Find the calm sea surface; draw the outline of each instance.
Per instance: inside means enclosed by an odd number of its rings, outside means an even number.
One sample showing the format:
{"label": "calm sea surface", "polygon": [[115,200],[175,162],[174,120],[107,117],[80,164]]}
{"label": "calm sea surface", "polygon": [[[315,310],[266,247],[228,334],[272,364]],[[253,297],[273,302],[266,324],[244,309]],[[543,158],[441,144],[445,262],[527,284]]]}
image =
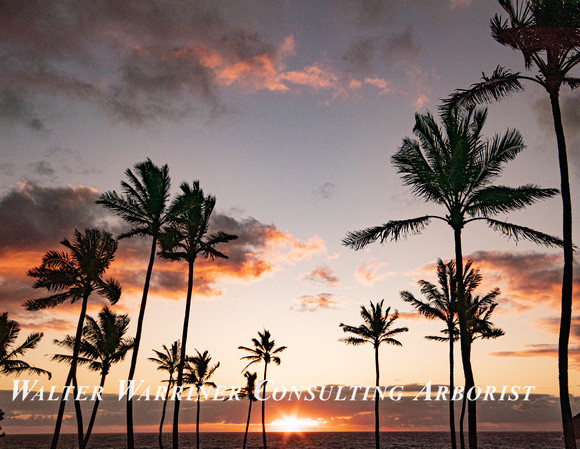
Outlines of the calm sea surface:
{"label": "calm sea surface", "polygon": [[[272,432],[268,434],[268,447],[272,449],[355,449],[374,448],[374,433],[370,432],[311,433],[289,434]],[[480,449],[494,449],[498,448],[515,449],[541,449],[564,448],[561,433],[557,432],[482,432],[478,435]],[[443,432],[381,432],[381,448],[386,449],[426,448],[431,449],[448,449],[450,445],[448,434]],[[51,435],[9,435],[0,440],[0,448],[35,449],[50,448]],[[218,449],[241,448],[244,434],[236,433],[201,433],[200,438],[200,446],[204,449]],[[125,447],[125,434],[94,434],[91,438],[90,449],[121,449]],[[158,449],[157,434],[136,434],[136,446],[140,449]],[[63,449],[73,449],[77,447],[75,434],[60,435],[59,447]],[[251,433],[249,437],[247,449],[258,449],[262,447],[261,433]],[[195,447],[195,434],[181,434],[180,447],[184,449]],[[164,446],[171,447],[170,435],[165,435]]]}

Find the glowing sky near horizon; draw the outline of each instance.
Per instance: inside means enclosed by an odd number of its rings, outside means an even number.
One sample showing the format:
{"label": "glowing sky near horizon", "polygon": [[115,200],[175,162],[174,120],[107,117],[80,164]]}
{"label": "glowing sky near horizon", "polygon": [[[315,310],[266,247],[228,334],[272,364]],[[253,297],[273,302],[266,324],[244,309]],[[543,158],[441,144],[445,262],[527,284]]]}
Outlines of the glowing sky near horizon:
{"label": "glowing sky near horizon", "polygon": [[[39,385],[62,385],[67,371],[47,358],[58,350],[51,341],[74,331],[78,309],[75,304],[37,313],[25,312],[22,301],[46,293],[33,290],[25,272],[76,228],[99,226],[118,232],[122,223],[93,202],[102,191],[119,190],[124,171],[149,156],[157,165],[169,164],[174,195],[182,181],[200,180],[201,188],[217,197],[216,223],[241,237],[223,248],[231,260],[198,264],[188,352],[208,350],[220,365],[213,382],[228,386],[243,384],[240,345],[249,345],[260,329],[269,329],[278,344],[287,346],[280,365],[268,370],[274,385],[373,385],[374,379],[372,347],[353,348],[341,343],[339,323],[360,324],[359,307],[381,299],[402,313],[397,324],[411,329],[400,337],[403,347],[381,347],[381,377],[383,385],[422,385],[429,381],[447,383],[447,346],[423,339],[444,326],[420,318],[398,295],[404,289],[419,295],[418,279],[434,280],[435,259],[454,256],[451,229],[433,222],[421,235],[356,252],[340,245],[345,232],[438,210],[411,195],[389,162],[404,137],[411,136],[415,111],[436,113],[440,100],[458,88],[466,88],[500,64],[523,71],[522,56],[496,43],[489,34],[489,19],[502,10],[496,3],[479,0],[352,0],[341,2],[291,1],[144,1],[137,4],[62,0],[4,4],[0,17],[0,295],[5,310],[28,332],[41,330],[46,334],[38,348],[26,355],[29,362],[54,372],[53,380],[40,379]],[[464,254],[472,258],[483,274],[482,294],[498,285],[503,290],[493,320],[507,335],[495,341],[477,341],[472,349],[476,382],[482,385],[536,385],[538,411],[557,394],[556,351],[561,260],[559,252],[524,242],[516,244],[476,223],[464,230]],[[547,95],[531,85],[525,93],[491,106],[484,134],[490,137],[510,127],[520,130],[528,147],[507,168],[497,183],[515,186],[531,183],[558,188],[559,176]],[[181,336],[185,265],[158,261],[141,345],[137,376],[156,386],[163,377],[146,358]],[[115,309],[136,318],[149,241],[136,239],[120,242],[118,257],[108,274],[120,280],[125,292]],[[271,421],[282,430],[318,428],[343,418],[356,430],[365,429],[364,408],[334,410],[335,404],[327,403],[300,413],[280,404]],[[561,205],[558,197],[504,218],[554,235],[561,235]],[[562,105],[570,153],[574,209],[580,211],[577,196],[580,133],[577,94],[564,91]],[[574,310],[571,346],[570,390],[580,395],[580,315]],[[113,394],[129,368],[127,361],[112,368],[105,391]],[[208,430],[220,422],[220,409],[205,417]],[[245,421],[245,411],[226,423],[236,427]],[[97,375],[80,371],[88,384],[98,383]],[[13,378],[2,378],[0,389],[11,390]],[[533,416],[513,426],[538,426]],[[104,303],[95,300],[88,313],[95,315]],[[384,428],[396,428],[396,422],[384,416]],[[492,414],[479,417],[493,428]],[[559,428],[557,412],[548,425]],[[156,416],[143,423],[143,429],[156,423]],[[46,407],[37,406],[38,413],[49,414]],[[458,351],[456,375],[461,379]]]}

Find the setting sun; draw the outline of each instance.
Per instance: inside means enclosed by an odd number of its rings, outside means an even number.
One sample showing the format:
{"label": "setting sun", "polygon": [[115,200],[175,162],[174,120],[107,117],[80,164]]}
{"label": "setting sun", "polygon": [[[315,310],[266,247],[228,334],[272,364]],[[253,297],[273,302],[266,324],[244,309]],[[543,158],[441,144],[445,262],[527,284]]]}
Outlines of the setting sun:
{"label": "setting sun", "polygon": [[294,415],[290,416],[286,416],[283,418],[274,420],[271,424],[273,430],[283,432],[292,432],[313,431],[320,427],[321,425],[325,423],[321,418],[316,420],[309,418],[299,418]]}

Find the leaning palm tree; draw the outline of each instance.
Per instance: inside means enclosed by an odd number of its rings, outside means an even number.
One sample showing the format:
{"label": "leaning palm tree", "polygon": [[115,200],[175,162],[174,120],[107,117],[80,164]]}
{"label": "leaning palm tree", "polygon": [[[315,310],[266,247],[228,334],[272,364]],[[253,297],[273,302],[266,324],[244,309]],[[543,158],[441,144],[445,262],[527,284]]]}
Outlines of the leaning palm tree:
{"label": "leaning palm tree", "polygon": [[362,305],[360,313],[363,320],[363,324],[356,326],[347,325],[342,323],[340,325],[344,332],[354,334],[354,336],[345,337],[339,340],[345,343],[356,346],[368,343],[372,344],[374,349],[375,363],[375,390],[373,399],[375,403],[375,441],[376,449],[380,449],[379,432],[379,405],[378,390],[380,386],[379,353],[379,348],[382,343],[398,346],[403,346],[397,339],[393,338],[397,335],[408,331],[408,327],[394,328],[391,327],[399,316],[396,310],[389,317],[390,307],[383,311],[383,306],[384,300],[374,304],[370,301],[370,310]]}
{"label": "leaning palm tree", "polygon": [[[100,372],[100,387],[102,392],[108,374],[112,365],[124,360],[127,354],[134,346],[134,339],[125,336],[128,330],[130,319],[127,314],[119,315],[105,306],[98,315],[98,321],[90,316],[86,316],[86,323],[83,328],[82,339],[79,351],[78,364],[86,364],[90,371]],[[92,413],[84,439],[84,444],[86,448],[91,435],[100,402],[100,395],[94,402]],[[62,340],[54,340],[54,344],[72,351],[75,345],[75,337],[67,336]],[[71,364],[72,356],[65,354],[57,354],[52,356],[51,360]]]}
{"label": "leaning palm tree", "polygon": [[[228,258],[225,254],[215,249],[218,244],[230,241],[238,237],[221,232],[207,236],[211,215],[215,207],[216,199],[212,195],[204,196],[203,190],[199,186],[199,182],[195,181],[191,186],[185,182],[180,185],[181,193],[173,202],[169,211],[170,222],[160,237],[161,249],[160,256],[166,260],[173,261],[185,261],[188,265],[188,279],[186,301],[181,343],[181,351],[176,383],[177,391],[181,388],[183,381],[184,364],[186,359],[186,349],[193,289],[194,264],[199,256],[212,259],[217,258]],[[178,433],[180,402],[175,400],[173,422],[173,449],[178,449]]]}
{"label": "leaning palm tree", "polygon": [[[489,140],[482,138],[481,131],[487,117],[487,110],[470,105],[465,106],[451,105],[441,108],[441,128],[431,114],[415,114],[415,125],[413,130],[420,140],[405,138],[402,146],[392,158],[392,162],[402,175],[404,184],[409,185],[415,195],[444,207],[445,215],[429,215],[403,220],[393,220],[381,225],[349,233],[343,240],[344,245],[359,250],[380,239],[381,243],[391,240],[396,241],[409,235],[421,233],[433,218],[442,221],[452,227],[454,238],[461,354],[467,389],[474,386],[467,332],[463,270],[462,229],[469,223],[481,220],[486,222],[489,227],[517,241],[523,239],[548,246],[561,246],[562,241],[555,237],[521,226],[491,218],[492,216],[522,209],[540,200],[557,195],[557,189],[546,189],[530,184],[518,187],[498,186],[491,184],[501,173],[506,162],[513,160],[524,147],[522,138],[518,130],[510,130]],[[470,449],[477,448],[476,401],[470,401],[468,405],[468,420]]]}
{"label": "leaning palm tree", "polygon": [[241,389],[239,395],[241,397],[247,397],[249,400],[249,406],[246,426],[244,436],[243,445],[242,449],[246,449],[247,438],[249,427],[251,415],[252,403],[258,400],[255,395],[256,382],[257,378],[257,372],[251,373],[245,370],[244,375],[246,379],[246,386]]}
{"label": "leaning palm tree", "polygon": [[[437,259],[437,274],[440,290],[431,282],[424,280],[417,282],[421,287],[421,293],[425,296],[425,300],[418,299],[409,291],[400,292],[401,298],[412,305],[422,315],[429,319],[438,319],[444,322],[446,326],[441,332],[444,336],[425,336],[429,340],[449,342],[449,391],[454,392],[454,343],[459,339],[459,331],[458,327],[455,267],[454,260],[445,264],[441,259]],[[450,433],[452,449],[456,449],[455,414],[454,405],[450,395],[449,402],[449,413]],[[466,263],[465,271],[467,276],[473,272]]]}
{"label": "leaning palm tree", "polygon": [[571,324],[573,285],[573,272],[572,205],[566,142],[562,120],[559,96],[562,85],[574,89],[580,86],[580,78],[569,75],[580,62],[580,3],[576,0],[499,0],[500,5],[507,12],[509,19],[504,19],[497,15],[491,21],[492,36],[499,43],[520,51],[523,55],[526,69],[537,68],[538,74],[534,77],[523,75],[498,66],[489,78],[484,73],[482,82],[472,85],[470,89],[457,91],[452,98],[452,102],[493,101],[525,89],[520,81],[530,81],[540,85],[547,91],[550,99],[555,132],[557,141],[563,211],[564,266],[563,271],[558,363],[560,402],[566,449],[576,448],[576,443],[569,396],[568,375],[568,347]]}
{"label": "leaning palm tree", "polygon": [[206,386],[216,388],[216,384],[212,381],[209,380],[220,365],[220,363],[210,366],[211,357],[206,349],[202,355],[197,349],[196,351],[197,355],[187,358],[185,366],[185,370],[183,380],[184,384],[188,384],[196,388],[197,396],[196,402],[197,406],[196,417],[196,445],[197,449],[200,447],[199,438],[200,404],[200,392],[202,388]]}
{"label": "leaning palm tree", "polygon": [[162,440],[164,419],[165,417],[167,405],[170,393],[175,383],[174,375],[176,374],[179,364],[181,349],[181,345],[179,340],[173,342],[169,349],[163,344],[163,351],[153,350],[157,357],[147,358],[158,365],[157,370],[166,371],[169,377],[168,379],[163,381],[168,383],[168,384],[162,409],[162,412],[159,429],[159,445],[160,449],[163,449],[163,445]]}
{"label": "leaning palm tree", "polygon": [[[125,221],[131,225],[131,230],[119,236],[120,239],[137,235],[151,237],[152,240],[149,261],[145,278],[137,325],[135,341],[128,377],[128,385],[132,384],[135,373],[149,288],[158,240],[161,230],[167,219],[166,210],[167,202],[169,197],[170,181],[168,166],[158,167],[149,158],[144,162],[137,163],[134,167],[135,173],[128,168],[125,173],[129,182],[122,181],[123,196],[114,191],[103,193],[97,203],[111,210]],[[132,395],[127,395],[126,399],[127,441],[129,449],[134,449],[134,443]]]}
{"label": "leaning palm tree", "polygon": [[242,371],[245,371],[251,364],[264,362],[264,379],[262,383],[262,425],[263,447],[265,449],[267,448],[265,421],[265,398],[267,378],[267,368],[269,363],[274,363],[279,366],[281,362],[280,356],[276,355],[288,348],[285,346],[275,347],[275,340],[271,339],[271,334],[265,328],[263,332],[258,331],[259,338],[252,338],[253,347],[240,346],[237,348],[248,352],[248,355],[241,357],[242,360],[249,360],[249,362]]}
{"label": "leaning palm tree", "polygon": [[[77,362],[79,354],[83,326],[89,297],[94,292],[104,296],[112,305],[117,302],[121,294],[121,286],[113,279],[103,279],[103,275],[114,259],[117,243],[108,232],[95,229],[87,229],[82,233],[75,229],[73,241],[65,239],[61,242],[70,252],[49,251],[43,257],[41,265],[28,271],[28,275],[36,279],[32,288],[46,288],[52,295],[26,301],[24,305],[28,310],[35,311],[54,307],[70,299],[72,302],[81,301],[81,307],[76,332],[70,369],[64,386],[76,385]],[[58,441],[66,403],[63,394],[60,402],[51,449],[56,449]],[[84,447],[82,416],[79,402],[75,396],[74,402],[77,420],[78,441],[80,449]]]}
{"label": "leaning palm tree", "polygon": [[19,358],[24,355],[27,351],[36,348],[44,333],[31,333],[21,345],[13,346],[21,331],[19,324],[15,321],[8,318],[8,312],[5,312],[0,315],[0,374],[9,375],[19,375],[23,373],[28,373],[38,375],[47,375],[51,380],[51,373],[46,370],[32,366]]}

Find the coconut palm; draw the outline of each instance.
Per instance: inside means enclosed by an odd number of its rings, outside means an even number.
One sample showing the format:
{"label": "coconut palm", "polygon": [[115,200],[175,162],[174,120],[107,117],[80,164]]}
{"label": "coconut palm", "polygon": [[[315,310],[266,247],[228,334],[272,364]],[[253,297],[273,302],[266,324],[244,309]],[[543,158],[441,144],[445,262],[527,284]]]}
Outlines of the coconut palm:
{"label": "coconut palm", "polygon": [[[36,279],[32,288],[45,288],[50,292],[56,292],[48,296],[29,300],[24,304],[27,309],[33,311],[54,307],[68,300],[72,302],[81,301],[81,307],[76,332],[70,369],[65,383],[65,387],[76,383],[77,362],[79,353],[83,326],[89,297],[94,292],[106,298],[112,305],[117,302],[121,294],[121,286],[113,279],[103,279],[103,275],[114,259],[117,243],[113,238],[110,233],[95,229],[87,229],[82,233],[76,229],[72,241],[65,239],[60,243],[68,249],[68,253],[54,250],[47,252],[43,257],[41,265],[28,271],[28,275]],[[60,403],[51,448],[56,449],[66,403],[62,394]],[[79,402],[75,397],[75,406],[79,444],[79,449],[84,447],[82,416]]]}
{"label": "coconut palm", "polygon": [[[109,209],[131,225],[131,230],[119,236],[119,239],[131,237],[136,235],[150,237],[152,240],[149,261],[145,278],[137,325],[135,341],[128,377],[128,384],[131,385],[134,379],[148,294],[160,230],[167,220],[166,209],[169,196],[170,182],[168,166],[157,167],[149,158],[145,161],[134,165],[135,173],[128,168],[125,173],[129,181],[121,181],[123,192],[121,196],[115,191],[103,193],[97,203]],[[129,449],[134,449],[133,414],[132,395],[126,395],[127,440]]]}
{"label": "coconut palm", "polygon": [[249,405],[247,421],[244,436],[243,445],[242,449],[246,449],[247,438],[249,427],[251,415],[252,403],[258,400],[255,396],[255,392],[257,376],[257,372],[251,373],[245,370],[244,375],[246,379],[246,386],[241,389],[239,395],[241,397],[247,397],[249,400]]}
{"label": "coconut palm", "polygon": [[[204,196],[203,190],[199,186],[199,182],[195,181],[191,186],[185,182],[180,185],[181,193],[172,203],[169,212],[170,222],[160,237],[161,248],[160,257],[170,261],[186,261],[188,265],[188,280],[185,311],[181,342],[180,362],[178,368],[176,387],[180,389],[183,382],[183,375],[191,306],[193,287],[194,264],[198,256],[212,259],[217,258],[228,258],[225,254],[215,249],[218,244],[230,241],[238,237],[221,232],[207,236],[211,215],[215,207],[216,199],[212,195]],[[173,423],[173,448],[178,449],[178,433],[180,401],[175,401]]]}
{"label": "coconut palm", "polygon": [[194,357],[188,357],[186,361],[183,380],[184,384],[189,384],[196,388],[197,395],[196,404],[197,402],[196,423],[196,447],[199,449],[200,444],[199,439],[200,404],[200,390],[206,386],[216,388],[216,384],[209,380],[220,365],[220,363],[210,366],[211,357],[206,349],[202,355],[197,349]]}
{"label": "coconut palm", "polygon": [[285,346],[275,347],[275,340],[271,339],[271,334],[265,328],[263,332],[258,331],[258,338],[252,338],[253,347],[238,346],[238,348],[249,353],[248,355],[241,357],[241,360],[249,360],[249,362],[242,371],[245,371],[250,365],[264,361],[264,375],[262,385],[262,416],[261,420],[262,424],[263,448],[267,448],[265,421],[265,398],[267,378],[267,368],[270,363],[274,363],[279,366],[281,362],[280,356],[276,355],[288,348]]}
{"label": "coconut palm", "polygon": [[173,342],[169,349],[163,344],[163,351],[153,350],[157,357],[148,358],[148,360],[153,362],[158,365],[157,369],[168,372],[169,378],[163,381],[168,384],[163,406],[159,429],[159,443],[160,449],[163,449],[162,439],[163,431],[163,427],[167,404],[170,393],[175,383],[174,375],[176,374],[179,364],[181,349],[181,345],[179,340]]}
{"label": "coconut palm", "polygon": [[374,395],[375,409],[375,441],[376,449],[380,449],[379,434],[379,400],[377,391],[380,386],[379,353],[379,348],[382,343],[398,346],[403,346],[400,342],[394,338],[397,335],[408,331],[408,327],[392,328],[393,323],[397,320],[399,316],[396,309],[389,317],[390,307],[383,311],[384,300],[375,304],[370,301],[370,310],[362,305],[360,313],[363,320],[363,324],[356,326],[347,325],[342,323],[339,325],[345,333],[350,333],[355,335],[339,339],[344,343],[356,346],[368,343],[372,344],[374,349],[375,363],[375,391]]}
{"label": "coconut palm", "polygon": [[36,348],[44,333],[33,333],[28,336],[22,344],[15,346],[14,345],[21,331],[19,324],[15,321],[8,318],[8,312],[0,313],[0,374],[11,375],[19,375],[23,373],[27,373],[41,375],[47,375],[51,380],[51,373],[46,370],[32,366],[19,358],[24,355],[27,351]]}
{"label": "coconut palm", "polygon": [[561,410],[566,449],[576,448],[576,444],[569,397],[568,374],[568,347],[571,322],[573,287],[573,269],[572,208],[566,141],[562,121],[559,96],[562,86],[569,86],[572,90],[580,85],[580,79],[569,74],[580,62],[580,3],[575,0],[499,0],[500,5],[508,13],[508,20],[496,15],[491,21],[492,37],[499,42],[523,53],[526,70],[536,66],[538,73],[535,77],[523,75],[498,66],[490,77],[484,75],[482,82],[472,85],[470,89],[457,91],[452,98],[452,102],[493,101],[523,89],[522,81],[530,81],[542,86],[549,94],[557,143],[560,174],[563,215],[564,266],[563,271],[558,363],[558,372]]}
{"label": "coconut palm", "polygon": [[[475,221],[485,221],[489,227],[517,241],[523,239],[548,246],[561,246],[562,242],[557,238],[532,229],[491,218],[496,215],[522,209],[540,200],[557,195],[557,189],[546,189],[530,184],[515,188],[491,184],[500,175],[506,162],[513,160],[524,147],[522,138],[518,130],[510,130],[489,140],[483,138],[481,132],[487,117],[487,110],[470,104],[466,106],[450,105],[441,109],[441,128],[431,114],[415,114],[415,125],[413,130],[420,140],[405,138],[401,147],[391,160],[402,176],[404,184],[409,185],[415,195],[427,201],[443,206],[445,215],[428,215],[404,220],[392,220],[382,225],[348,233],[342,244],[358,250],[380,239],[381,243],[391,240],[396,241],[409,235],[421,233],[432,219],[442,220],[453,229],[455,253],[461,352],[463,368],[467,389],[474,385],[467,331],[465,306],[464,302],[462,232],[465,225]],[[468,417],[470,448],[477,448],[475,400],[468,403]]]}
{"label": "coconut palm", "polygon": [[[90,316],[86,316],[86,322],[83,328],[82,337],[77,364],[86,364],[91,371],[100,372],[100,386],[102,391],[108,374],[112,365],[124,360],[127,354],[134,346],[134,339],[125,336],[128,330],[130,319],[127,314],[119,315],[107,307],[103,307],[96,320]],[[84,439],[84,445],[87,445],[91,435],[100,402],[99,396],[94,402],[92,413]],[[75,345],[75,337],[67,336],[62,340],[54,340],[54,344],[72,351]],[[52,356],[53,361],[68,363],[72,363],[72,356],[65,354],[57,354]]]}
{"label": "coconut palm", "polygon": [[[454,260],[445,264],[441,259],[437,259],[437,275],[440,289],[429,281],[421,280],[417,283],[421,286],[421,293],[425,296],[425,300],[417,299],[410,291],[404,291],[400,293],[402,299],[409,303],[428,319],[438,319],[444,322],[446,326],[441,332],[444,336],[425,336],[430,340],[449,342],[449,390],[451,395],[454,390],[454,343],[459,337],[456,290],[455,267]],[[449,406],[449,418],[452,449],[456,449],[455,415],[454,404],[450,395]],[[467,277],[471,271],[466,263],[465,271]]]}

